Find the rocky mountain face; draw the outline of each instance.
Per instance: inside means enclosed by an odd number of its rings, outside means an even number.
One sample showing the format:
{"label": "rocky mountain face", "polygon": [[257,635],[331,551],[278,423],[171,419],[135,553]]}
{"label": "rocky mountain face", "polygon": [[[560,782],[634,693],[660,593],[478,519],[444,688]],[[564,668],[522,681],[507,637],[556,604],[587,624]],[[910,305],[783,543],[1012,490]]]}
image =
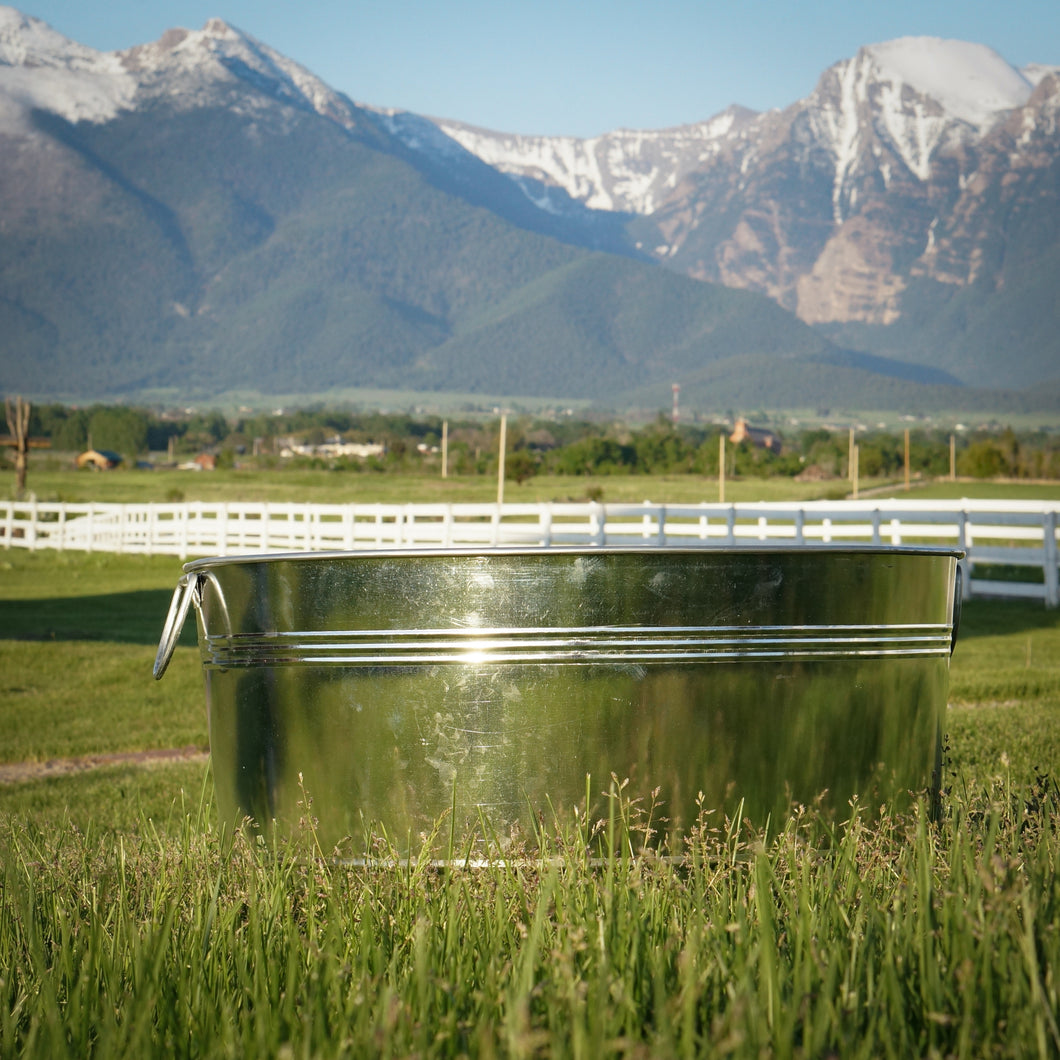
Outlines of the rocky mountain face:
{"label": "rocky mountain face", "polygon": [[[812,95],[780,111],[756,114],[734,108],[702,124],[657,132],[618,132],[591,140],[509,137],[440,120],[438,127],[463,147],[512,177],[543,209],[554,209],[559,194],[591,207],[633,214],[628,229],[638,249],[670,268],[699,279],[764,293],[808,323],[829,326],[833,335],[860,346],[948,368],[969,381],[1025,385],[1060,373],[1060,350],[1042,348],[1039,334],[1057,321],[1054,250],[1060,204],[1058,191],[1060,67],[1037,66],[1017,71],[986,46],[927,38],[909,38],[872,46],[825,71]],[[971,364],[961,366],[987,312],[1006,312],[995,304],[1000,293],[1036,267],[1050,275],[1052,295],[1033,308],[1034,334],[1017,335],[1016,357],[990,359],[985,350],[971,350]],[[975,291],[968,307],[976,326],[953,330],[962,294]],[[911,325],[931,341],[919,345]]]}

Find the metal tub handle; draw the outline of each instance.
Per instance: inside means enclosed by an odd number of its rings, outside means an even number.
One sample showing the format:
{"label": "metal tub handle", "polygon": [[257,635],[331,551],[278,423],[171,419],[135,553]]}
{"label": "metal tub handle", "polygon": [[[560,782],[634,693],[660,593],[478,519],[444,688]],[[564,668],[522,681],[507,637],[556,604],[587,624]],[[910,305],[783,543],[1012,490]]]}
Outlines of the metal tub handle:
{"label": "metal tub handle", "polygon": [[174,651],[190,607],[195,597],[199,580],[198,575],[184,574],[179,580],[174,591],[163,629],[153,668],[154,679],[158,680],[164,675]]}
{"label": "metal tub handle", "polygon": [[952,614],[952,627],[950,653],[951,657],[957,644],[963,600],[963,570],[958,562],[955,572],[954,592]]}

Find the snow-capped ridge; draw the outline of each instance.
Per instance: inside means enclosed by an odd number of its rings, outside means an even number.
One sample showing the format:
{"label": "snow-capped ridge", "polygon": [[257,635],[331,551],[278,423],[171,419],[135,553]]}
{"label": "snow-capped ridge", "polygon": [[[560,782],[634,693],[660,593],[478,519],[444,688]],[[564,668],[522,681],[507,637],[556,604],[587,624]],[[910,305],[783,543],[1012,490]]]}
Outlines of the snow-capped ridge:
{"label": "snow-capped ridge", "polygon": [[[886,143],[918,181],[930,178],[933,157],[941,145],[958,140],[977,141],[1014,109],[1025,106],[1036,84],[1056,68],[1032,67],[1020,72],[987,45],[930,37],[907,37],[863,47],[857,54],[825,71],[814,94],[789,106],[784,113],[806,112],[823,148],[834,158],[835,180],[833,199],[835,220],[841,221],[854,191],[850,181],[863,153],[873,143]],[[555,186],[590,208],[645,214],[653,213],[689,174],[710,166],[727,152],[738,152],[749,164],[744,145],[766,134],[781,117],[779,110],[758,114],[734,105],[706,121],[662,130],[618,129],[598,137],[524,136],[493,131],[450,120],[434,121],[443,133],[486,163],[509,175],[536,202],[542,184]],[[885,181],[890,184],[891,164],[885,158],[880,164]]]}
{"label": "snow-capped ridge", "polygon": [[24,15],[12,7],[0,6],[0,65],[12,67],[82,69],[97,70],[106,63],[106,55],[67,38],[39,19]]}
{"label": "snow-capped ridge", "polygon": [[549,198],[542,198],[540,185],[554,186],[591,209],[642,214],[651,213],[687,173],[718,154],[726,140],[754,120],[756,113],[735,104],[708,120],[659,130],[618,129],[596,137],[528,136],[498,132],[442,118],[434,122],[443,133],[486,163],[509,175],[536,205],[551,211],[556,208]]}
{"label": "snow-capped ridge", "polygon": [[[788,109],[805,111],[819,136],[821,144],[834,158],[833,214],[838,223],[845,217],[848,196],[855,193],[849,180],[870,149],[878,159],[881,146],[891,150],[919,182],[930,179],[934,155],[944,144],[977,142],[1014,110],[1026,104],[1035,88],[1030,80],[989,47],[979,44],[928,37],[908,37],[863,47],[853,58],[841,61],[825,71],[811,96]],[[891,169],[884,160],[879,169],[889,187]]]}
{"label": "snow-capped ridge", "polygon": [[0,5],[0,128],[26,130],[31,126],[27,116],[36,109],[53,113],[71,122],[105,122],[136,106],[139,100],[162,97],[179,106],[196,106],[208,101],[218,87],[250,87],[289,104],[306,107],[348,126],[353,122],[351,103],[304,67],[219,18],[209,19],[201,30],[169,29],[156,41],[115,52],[100,52],[69,40],[42,21],[25,15],[13,8]]}
{"label": "snow-capped ridge", "polygon": [[303,102],[319,113],[333,116],[347,105],[345,98],[305,68],[259,40],[218,18],[212,18],[199,30],[173,29],[166,31],[159,40],[118,53],[124,67],[136,73],[143,85],[157,82],[172,96],[172,77],[182,81],[190,88],[200,91],[211,83],[231,79],[248,82],[264,91],[288,102]]}
{"label": "snow-capped ridge", "polygon": [[114,54],[99,52],[70,40],[40,20],[22,14],[13,8],[0,6],[0,130],[25,131],[29,126],[28,115],[36,109],[54,113],[69,121],[106,121],[131,104],[136,90],[135,82]]}

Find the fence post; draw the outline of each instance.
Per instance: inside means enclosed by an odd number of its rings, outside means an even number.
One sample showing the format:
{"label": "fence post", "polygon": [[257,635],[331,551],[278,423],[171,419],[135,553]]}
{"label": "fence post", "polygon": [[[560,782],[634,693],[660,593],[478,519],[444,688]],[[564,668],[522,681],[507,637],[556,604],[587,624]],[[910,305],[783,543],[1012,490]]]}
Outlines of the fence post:
{"label": "fence post", "polygon": [[967,552],[969,533],[967,511],[960,511],[958,518],[958,548],[965,550],[965,557],[959,561],[962,571],[962,600],[968,600],[972,598],[971,574],[972,564]]}
{"label": "fence post", "polygon": [[186,501],[180,505],[179,511],[180,527],[178,532],[179,536],[178,541],[178,551],[179,557],[182,561],[186,559],[188,554],[189,532],[189,507]]}
{"label": "fence post", "polygon": [[[660,505],[657,509],[657,518],[658,522],[656,544],[661,547],[666,545],[666,516],[667,510],[665,505]],[[601,532],[601,545],[603,542]]]}
{"label": "fence post", "polygon": [[872,527],[872,543],[879,546],[882,542],[881,535],[881,513],[878,508],[873,510]]}
{"label": "fence post", "polygon": [[405,526],[403,538],[403,543],[414,548],[417,544],[416,537],[416,523],[415,506],[410,502],[406,507]]}
{"label": "fence post", "polygon": [[704,541],[708,535],[708,518],[706,514],[706,502],[701,502],[700,508],[703,512],[700,517],[699,524],[699,538]]}
{"label": "fence post", "polygon": [[1060,606],[1060,572],[1058,568],[1060,564],[1056,537],[1057,527],[1057,512],[1053,510],[1045,513],[1043,517],[1043,546],[1045,569],[1045,604],[1047,608],[1055,608]]}
{"label": "fence post", "polygon": [[227,503],[222,503],[219,507],[217,513],[217,539],[218,555],[224,556],[228,554],[228,507]]}
{"label": "fence post", "polygon": [[38,502],[35,494],[30,504],[30,519],[27,528],[28,547],[31,551],[35,551],[37,547],[37,531],[38,509]]}
{"label": "fence post", "polygon": [[552,507],[551,503],[547,503],[539,513],[539,526],[541,537],[541,545],[544,547],[551,547],[552,531]]}
{"label": "fence post", "polygon": [[795,540],[797,544],[801,545],[805,543],[805,509],[800,507],[797,511],[795,517]]}
{"label": "fence post", "polygon": [[442,546],[448,548],[452,546],[453,527],[454,517],[452,503],[447,503],[444,505],[443,518]]}
{"label": "fence post", "polygon": [[605,543],[606,512],[603,505],[598,502],[592,502],[590,512],[590,532],[592,544],[596,546],[603,546]]}
{"label": "fence post", "polygon": [[344,507],[343,514],[343,542],[345,550],[351,550],[353,546],[354,506],[352,503]]}
{"label": "fence post", "polygon": [[727,542],[730,546],[735,544],[735,526],[736,512],[735,505],[730,505],[727,514],[726,524],[727,528]]}
{"label": "fence post", "polygon": [[14,502],[7,502],[5,522],[5,538],[4,545],[5,549],[10,549],[13,535],[14,523]]}

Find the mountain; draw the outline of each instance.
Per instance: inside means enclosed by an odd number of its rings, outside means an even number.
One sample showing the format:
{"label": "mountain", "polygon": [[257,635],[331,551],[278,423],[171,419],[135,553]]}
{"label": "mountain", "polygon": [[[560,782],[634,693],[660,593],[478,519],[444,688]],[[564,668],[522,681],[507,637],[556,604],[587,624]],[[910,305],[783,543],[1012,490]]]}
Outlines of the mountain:
{"label": "mountain", "polygon": [[987,46],[929,38],[907,38],[867,47],[823,73],[812,95],[782,110],[756,114],[734,107],[701,124],[652,132],[621,131],[589,140],[510,136],[439,120],[438,130],[510,177],[533,200],[548,209],[562,195],[591,207],[632,214],[627,228],[636,247],[670,269],[696,278],[763,293],[841,344],[944,369],[977,386],[1029,386],[1060,375],[1056,340],[1060,319],[1058,233],[1060,218],[1060,68],[1037,65],[1018,71]]}
{"label": "mountain", "polygon": [[[356,387],[593,399],[610,404],[687,380],[708,407],[726,407],[738,393],[794,393],[792,380],[811,379],[816,404],[874,405],[892,399],[982,403],[959,370],[917,362],[901,349],[855,352],[796,317],[770,287],[684,267],[706,222],[649,241],[643,234],[664,224],[690,190],[728,172],[734,150],[768,119],[735,108],[713,121],[654,137],[625,134],[580,155],[568,144],[571,170],[608,169],[607,198],[557,186],[546,164],[516,179],[481,147],[422,117],[361,107],[267,45],[216,19],[199,31],[170,30],[158,41],[117,53],[95,53],[8,7],[0,11],[0,388],[43,396],[120,398],[153,393],[210,395],[238,388],[268,394],[313,394]],[[1043,70],[1033,96],[1047,97],[1053,73]],[[715,199],[736,193],[718,178]]]}
{"label": "mountain", "polygon": [[412,150],[389,129],[395,122],[358,106],[264,44],[217,20],[196,31],[173,30],[154,43],[113,54],[98,54],[7,8],[0,10],[0,323],[4,346],[0,383],[7,390],[111,397],[153,390],[215,392],[238,387],[276,393],[308,393],[353,386],[599,398],[749,348],[788,356],[831,349],[830,343],[763,298],[691,281],[640,261],[591,249],[614,240],[621,228],[586,211],[558,237],[556,220],[529,206],[508,180],[465,151],[451,151],[439,161]]}

